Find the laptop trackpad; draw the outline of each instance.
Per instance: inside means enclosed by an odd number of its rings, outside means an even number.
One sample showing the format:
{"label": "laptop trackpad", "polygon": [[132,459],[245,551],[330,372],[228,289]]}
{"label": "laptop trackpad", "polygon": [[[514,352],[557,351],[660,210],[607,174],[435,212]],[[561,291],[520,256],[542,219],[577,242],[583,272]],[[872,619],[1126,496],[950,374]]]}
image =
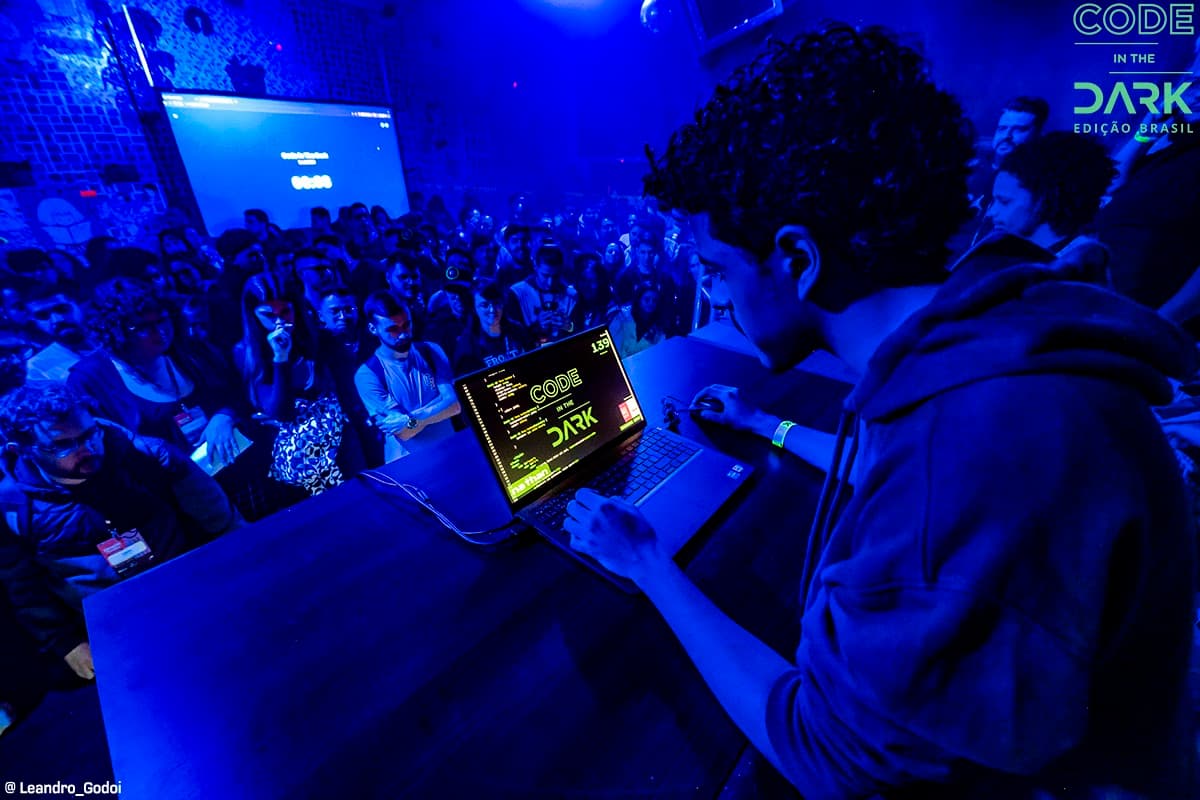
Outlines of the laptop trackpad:
{"label": "laptop trackpad", "polygon": [[671,554],[675,556],[749,476],[750,468],[714,451],[705,450],[646,498],[639,508],[654,527],[659,539]]}

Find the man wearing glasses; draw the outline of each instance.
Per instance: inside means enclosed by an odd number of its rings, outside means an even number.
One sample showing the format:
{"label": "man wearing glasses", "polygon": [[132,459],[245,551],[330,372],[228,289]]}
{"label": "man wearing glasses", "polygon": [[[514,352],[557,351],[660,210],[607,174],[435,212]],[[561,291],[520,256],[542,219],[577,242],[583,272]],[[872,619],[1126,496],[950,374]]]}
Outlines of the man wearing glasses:
{"label": "man wearing glasses", "polygon": [[54,287],[35,286],[27,293],[25,300],[30,335],[39,350],[26,362],[28,380],[65,382],[73,366],[83,357],[95,351],[95,345],[91,342],[86,330],[81,309],[75,301]]}
{"label": "man wearing glasses", "polygon": [[[219,486],[183,453],[160,440],[133,436],[128,430],[93,417],[84,399],[63,385],[40,383],[23,386],[0,400],[0,437],[4,443],[4,477],[0,484],[0,511],[5,527],[17,536],[0,535],[0,581],[10,593],[22,624],[48,649],[80,643],[64,641],[63,630],[78,629],[84,597],[183,553],[240,525],[242,520]],[[27,586],[35,574],[74,611],[72,617],[46,613],[35,602],[23,603],[21,597],[45,596],[44,587]],[[30,560],[38,564],[41,572],[29,570]]]}

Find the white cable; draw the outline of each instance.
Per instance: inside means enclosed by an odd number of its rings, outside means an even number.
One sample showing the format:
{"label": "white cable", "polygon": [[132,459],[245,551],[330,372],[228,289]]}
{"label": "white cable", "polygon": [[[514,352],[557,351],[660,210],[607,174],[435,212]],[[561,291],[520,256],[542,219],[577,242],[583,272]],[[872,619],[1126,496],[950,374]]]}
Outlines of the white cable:
{"label": "white cable", "polygon": [[371,470],[367,470],[358,474],[385,486],[401,489],[413,500],[431,513],[447,528],[464,540],[472,544],[486,544],[491,542],[474,540],[472,537],[492,535],[492,531],[487,530],[475,531],[463,531],[451,520],[434,506],[425,492],[415,485],[399,482],[390,476]]}

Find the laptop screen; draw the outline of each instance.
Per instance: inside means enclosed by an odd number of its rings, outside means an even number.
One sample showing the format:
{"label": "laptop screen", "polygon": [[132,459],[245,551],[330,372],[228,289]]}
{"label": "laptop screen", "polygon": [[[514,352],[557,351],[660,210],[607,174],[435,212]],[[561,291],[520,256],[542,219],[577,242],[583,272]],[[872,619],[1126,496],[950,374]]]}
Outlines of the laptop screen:
{"label": "laptop screen", "polygon": [[644,418],[623,365],[606,328],[601,326],[459,379],[455,384],[462,405],[504,487],[509,503],[515,506],[563,476],[573,466],[637,426],[644,425]]}

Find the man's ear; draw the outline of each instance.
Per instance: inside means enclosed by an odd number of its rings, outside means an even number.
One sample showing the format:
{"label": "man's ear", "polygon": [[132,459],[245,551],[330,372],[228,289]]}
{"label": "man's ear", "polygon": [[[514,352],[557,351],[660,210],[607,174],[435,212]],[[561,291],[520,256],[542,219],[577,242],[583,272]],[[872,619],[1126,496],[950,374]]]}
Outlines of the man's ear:
{"label": "man's ear", "polygon": [[821,264],[819,251],[811,236],[805,228],[795,225],[785,225],[779,229],[775,238],[776,256],[787,277],[797,282],[797,297],[802,300],[810,293],[818,278]]}

